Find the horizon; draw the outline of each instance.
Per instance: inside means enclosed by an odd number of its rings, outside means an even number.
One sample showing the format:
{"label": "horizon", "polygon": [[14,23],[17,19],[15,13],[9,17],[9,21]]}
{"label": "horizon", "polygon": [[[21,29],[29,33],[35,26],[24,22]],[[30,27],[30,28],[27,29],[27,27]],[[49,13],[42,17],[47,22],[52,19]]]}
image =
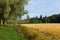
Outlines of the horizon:
{"label": "horizon", "polygon": [[[43,17],[46,16],[50,16],[55,14],[59,14],[60,12],[60,0],[30,0],[27,6],[25,6],[25,10],[28,10],[28,14],[27,15],[29,15],[31,17],[36,17],[36,16],[40,17],[41,14]],[[25,14],[23,17],[22,15],[22,19],[26,19],[26,15]]]}

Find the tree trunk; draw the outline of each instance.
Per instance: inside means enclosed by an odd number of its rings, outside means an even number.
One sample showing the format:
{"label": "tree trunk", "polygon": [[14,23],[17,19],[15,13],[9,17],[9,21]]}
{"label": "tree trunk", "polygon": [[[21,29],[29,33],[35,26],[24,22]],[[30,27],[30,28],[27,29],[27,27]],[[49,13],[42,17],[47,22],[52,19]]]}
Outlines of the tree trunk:
{"label": "tree trunk", "polygon": [[3,20],[3,25],[6,25],[7,23],[7,21],[5,20]]}
{"label": "tree trunk", "polygon": [[1,25],[3,25],[3,20],[1,20]]}
{"label": "tree trunk", "polygon": [[4,20],[3,22],[3,26],[5,24]]}
{"label": "tree trunk", "polygon": [[0,23],[2,25],[6,25],[7,24],[6,20],[1,20]]}

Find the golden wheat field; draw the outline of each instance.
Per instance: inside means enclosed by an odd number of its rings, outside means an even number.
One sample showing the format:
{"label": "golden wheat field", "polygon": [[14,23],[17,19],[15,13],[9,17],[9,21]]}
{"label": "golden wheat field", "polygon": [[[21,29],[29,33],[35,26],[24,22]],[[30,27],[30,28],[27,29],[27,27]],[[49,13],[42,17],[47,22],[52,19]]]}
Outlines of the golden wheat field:
{"label": "golden wheat field", "polygon": [[16,27],[20,34],[21,32],[27,40],[60,40],[60,24],[58,24],[52,23],[54,24],[50,23],[46,23],[42,24],[16,24],[17,26]]}
{"label": "golden wheat field", "polygon": [[38,29],[42,31],[46,31],[51,32],[60,33],[60,24],[54,24],[50,23],[52,24],[21,24],[21,25],[29,28],[33,28]]}

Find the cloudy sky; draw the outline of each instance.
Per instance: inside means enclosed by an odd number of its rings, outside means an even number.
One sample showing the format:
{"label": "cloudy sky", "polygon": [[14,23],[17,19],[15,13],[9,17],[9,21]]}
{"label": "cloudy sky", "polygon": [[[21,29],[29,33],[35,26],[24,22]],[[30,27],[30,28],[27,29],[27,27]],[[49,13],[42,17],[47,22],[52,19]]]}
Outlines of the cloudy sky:
{"label": "cloudy sky", "polygon": [[[41,15],[46,16],[51,16],[51,15],[60,13],[60,0],[30,0],[28,4],[25,8],[27,11],[28,9],[28,15],[31,17],[39,16],[38,17]],[[25,18],[26,18],[26,14],[25,16],[22,17]]]}

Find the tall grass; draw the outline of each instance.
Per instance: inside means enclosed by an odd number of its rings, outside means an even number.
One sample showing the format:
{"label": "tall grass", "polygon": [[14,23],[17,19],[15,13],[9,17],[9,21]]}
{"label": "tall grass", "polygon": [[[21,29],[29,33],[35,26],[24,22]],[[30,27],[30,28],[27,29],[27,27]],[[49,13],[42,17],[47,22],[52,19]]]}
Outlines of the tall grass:
{"label": "tall grass", "polygon": [[22,33],[26,40],[60,40],[60,35],[59,37],[60,34],[56,34],[51,32],[45,31],[40,31],[40,29],[30,28],[19,25],[18,24],[15,28],[20,32],[18,33]]}

